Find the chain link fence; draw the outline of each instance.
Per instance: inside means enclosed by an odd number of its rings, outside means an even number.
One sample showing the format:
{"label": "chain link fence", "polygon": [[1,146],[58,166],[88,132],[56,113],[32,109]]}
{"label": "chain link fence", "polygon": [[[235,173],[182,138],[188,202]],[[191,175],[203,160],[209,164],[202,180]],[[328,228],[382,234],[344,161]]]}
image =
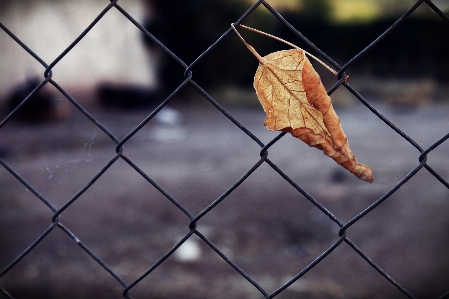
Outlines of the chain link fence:
{"label": "chain link fence", "polygon": [[[416,165],[408,174],[398,181],[395,185],[348,221],[341,220],[328,208],[288,175],[270,158],[269,149],[283,138],[286,133],[280,133],[267,144],[241,123],[195,81],[193,75],[197,66],[208,54],[216,49],[228,35],[235,34],[230,26],[205,52],[200,55],[190,65],[182,60],[148,31],[119,5],[118,0],[110,2],[77,39],[52,62],[45,62],[4,25],[0,23],[0,28],[7,34],[45,68],[44,78],[22,102],[0,122],[0,130],[8,125],[11,119],[27,102],[35,94],[46,85],[51,84],[77,109],[115,143],[115,155],[86,184],[59,208],[58,208],[4,159],[0,159],[0,164],[28,190],[52,211],[51,225],[46,229],[24,250],[0,271],[0,278],[5,277],[44,240],[55,234],[55,230],[60,230],[73,240],[73,246],[77,245],[110,275],[110,280],[116,280],[122,287],[122,298],[131,298],[134,289],[145,280],[152,280],[148,276],[166,262],[173,253],[187,241],[196,236],[211,248],[219,257],[233,268],[240,276],[241,280],[249,282],[261,297],[268,298],[280,297],[283,292],[309,272],[313,272],[315,268],[335,250],[345,244],[350,246],[344,250],[352,250],[364,260],[406,298],[417,298],[394,277],[381,268],[371,256],[366,253],[350,239],[348,229],[358,224],[360,220],[369,214],[385,201],[389,200],[394,194],[412,178],[425,170],[449,190],[449,182],[427,163],[429,155],[449,138],[449,132],[425,148],[420,145],[380,112],[360,93],[345,80],[347,69],[360,60],[385,38],[403,23],[420,5],[427,5],[443,19],[442,26],[449,26],[449,18],[429,0],[419,0],[401,16],[384,32],[370,44],[346,63],[342,67],[312,43],[313,36],[304,36],[266,1],[257,1],[237,20],[229,20],[229,24],[239,25],[259,7],[264,7],[301,40],[338,71],[338,80],[328,92],[329,96],[340,87],[345,88],[357,98],[362,104],[411,145],[418,150]],[[268,165],[296,190],[299,195],[304,197],[339,227],[331,245],[303,269],[299,269],[294,276],[271,292],[267,291],[261,282],[249,274],[222,248],[213,243],[206,233],[199,228],[202,218],[215,209],[218,204],[227,200],[231,194],[241,186],[262,165]],[[221,113],[249,138],[260,147],[260,151],[254,153],[258,161],[253,165],[223,193],[207,206],[203,207],[200,213],[195,214],[162,187],[157,179],[153,178],[144,171],[142,167],[129,156],[125,148],[130,139],[134,136],[187,86],[193,87]],[[123,138],[119,138],[74,97],[52,79],[53,68],[64,59],[103,17],[112,10],[117,10],[122,14],[184,69],[185,80],[148,115]],[[165,199],[173,204],[172,208],[181,211],[188,219],[188,231],[179,241],[132,281],[126,281],[117,270],[112,267],[80,238],[72,232],[70,227],[64,224],[64,214],[71,209],[81,196],[87,192],[118,161],[126,162],[149,184],[155,187]],[[8,288],[0,285],[0,297],[14,298],[13,292],[9,292]],[[449,298],[449,286],[447,292],[438,298]],[[25,219],[27,215],[23,215],[21,219]],[[4,247],[9,245],[0,244]]]}

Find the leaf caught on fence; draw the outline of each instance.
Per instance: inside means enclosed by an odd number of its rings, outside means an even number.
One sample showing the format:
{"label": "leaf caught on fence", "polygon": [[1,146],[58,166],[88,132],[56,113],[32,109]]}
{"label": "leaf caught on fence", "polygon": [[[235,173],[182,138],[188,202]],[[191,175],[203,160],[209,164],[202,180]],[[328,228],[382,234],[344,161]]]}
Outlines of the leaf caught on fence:
{"label": "leaf caught on fence", "polygon": [[374,180],[371,169],[367,166],[357,162],[349,147],[347,138],[341,127],[340,120],[332,106],[331,99],[327,94],[319,76],[311,64],[306,54],[312,57],[325,66],[335,74],[337,73],[315,57],[294,45],[278,38],[246,26],[241,26],[279,40],[292,46],[294,49],[275,52],[263,57],[258,54],[253,47],[246,42],[233,25],[235,31],[246,46],[260,62],[254,78],[254,86],[258,98],[267,116],[264,123],[267,129],[288,132],[303,141],[310,146],[318,148],[360,179],[370,182]]}

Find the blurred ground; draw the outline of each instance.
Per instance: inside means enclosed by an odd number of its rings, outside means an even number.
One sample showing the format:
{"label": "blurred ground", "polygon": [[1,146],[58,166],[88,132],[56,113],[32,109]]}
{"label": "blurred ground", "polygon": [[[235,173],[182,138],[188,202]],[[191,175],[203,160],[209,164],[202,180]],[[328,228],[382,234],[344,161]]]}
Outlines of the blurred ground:
{"label": "blurred ground", "polygon": [[[264,163],[239,187],[198,222],[198,230],[205,235],[224,253],[259,283],[270,294],[314,260],[338,239],[338,226]],[[124,145],[124,154],[195,216],[222,194],[259,160],[260,147],[249,137],[208,103],[190,106],[184,105],[173,106],[182,118],[170,118],[170,111],[158,119],[153,119]],[[145,271],[187,233],[190,220],[125,162],[119,158],[78,200],[62,213],[60,221],[129,284]],[[418,174],[378,207],[348,229],[347,236],[377,264],[418,298],[436,298],[448,291],[449,247],[449,190],[423,168]],[[375,182],[370,184],[356,179],[318,151],[287,135],[269,149],[269,159],[343,222],[347,222],[388,191],[418,165],[419,152],[367,109],[359,104],[336,108],[353,151],[359,162],[369,165],[374,170]],[[65,122],[35,125],[9,122],[0,132],[2,158],[57,208],[62,206],[115,156],[115,144],[103,132],[77,111],[73,110]],[[28,255],[0,279],[0,286],[17,298],[121,298],[121,285],[57,227]],[[188,245],[167,260],[131,290],[132,298],[264,298],[260,293],[197,237],[193,235]],[[333,253],[276,298],[406,298],[344,242]],[[2,167],[0,171],[0,269],[4,268],[51,224],[52,212]],[[376,107],[425,149],[447,132],[449,106],[441,104],[429,105],[402,110],[375,103]],[[87,109],[120,140],[150,113],[150,108],[132,112],[104,111],[91,104]],[[279,134],[265,130],[263,109],[237,109],[230,106],[228,111],[265,144]],[[444,178],[449,180],[448,141],[429,154],[428,164]]]}

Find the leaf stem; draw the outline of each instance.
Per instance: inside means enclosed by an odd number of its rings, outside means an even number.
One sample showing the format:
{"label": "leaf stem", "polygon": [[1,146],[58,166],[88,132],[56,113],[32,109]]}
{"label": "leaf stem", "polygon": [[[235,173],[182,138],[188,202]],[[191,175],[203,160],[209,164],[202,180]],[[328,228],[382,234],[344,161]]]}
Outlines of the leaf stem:
{"label": "leaf stem", "polygon": [[[322,65],[332,73],[335,75],[338,75],[338,72],[333,69],[315,56],[310,53],[287,41],[275,36],[265,32],[240,24],[239,26],[246,29],[266,36],[286,44],[294,48],[298,49],[303,50],[305,54],[312,58]],[[238,32],[234,26],[234,24],[231,24],[231,25],[240,38],[250,50],[252,52],[253,52],[248,46],[248,45],[241,35]]]}
{"label": "leaf stem", "polygon": [[234,25],[234,23],[231,24],[231,25],[234,30],[239,37],[245,45],[250,51],[261,63],[265,63],[266,59],[264,58],[259,54],[257,52],[251,45],[247,43],[237,30]]}

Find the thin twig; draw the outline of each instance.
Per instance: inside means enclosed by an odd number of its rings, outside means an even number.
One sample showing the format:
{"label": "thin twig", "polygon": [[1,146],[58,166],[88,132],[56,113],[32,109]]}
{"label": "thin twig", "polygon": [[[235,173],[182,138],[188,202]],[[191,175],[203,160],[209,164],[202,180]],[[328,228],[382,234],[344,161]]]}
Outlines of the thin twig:
{"label": "thin twig", "polygon": [[[310,53],[287,41],[275,36],[265,32],[240,24],[239,26],[248,30],[261,34],[279,41],[288,45],[294,48],[302,50],[307,55],[315,60],[322,65],[331,72],[336,75],[338,75],[338,72],[333,69],[315,56]],[[232,26],[236,32],[245,44],[247,44],[246,43],[243,38],[234,27],[233,23]]]}

